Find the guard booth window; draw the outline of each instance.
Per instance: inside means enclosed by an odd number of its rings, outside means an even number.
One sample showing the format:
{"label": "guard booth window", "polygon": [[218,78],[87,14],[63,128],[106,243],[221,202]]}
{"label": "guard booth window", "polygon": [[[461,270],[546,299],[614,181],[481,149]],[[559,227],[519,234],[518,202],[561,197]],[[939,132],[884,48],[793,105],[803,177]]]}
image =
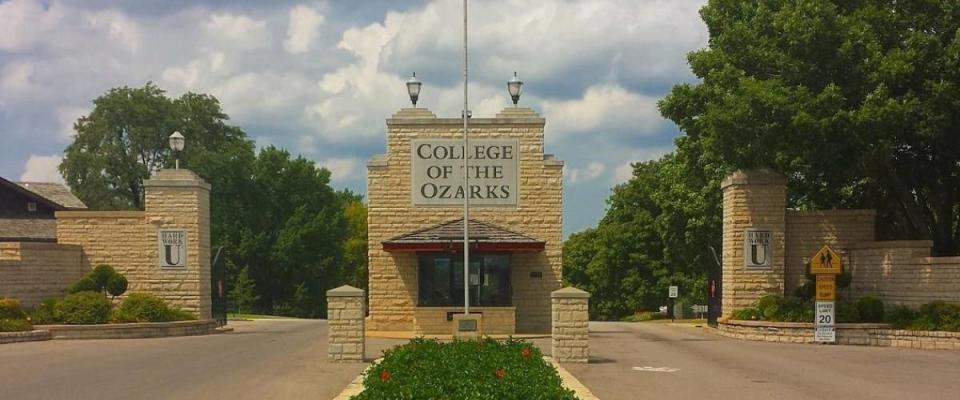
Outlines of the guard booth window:
{"label": "guard booth window", "polygon": [[[418,306],[463,306],[463,256],[455,254],[418,254]],[[470,267],[470,306],[512,306],[511,270],[509,254],[493,253],[471,254]]]}

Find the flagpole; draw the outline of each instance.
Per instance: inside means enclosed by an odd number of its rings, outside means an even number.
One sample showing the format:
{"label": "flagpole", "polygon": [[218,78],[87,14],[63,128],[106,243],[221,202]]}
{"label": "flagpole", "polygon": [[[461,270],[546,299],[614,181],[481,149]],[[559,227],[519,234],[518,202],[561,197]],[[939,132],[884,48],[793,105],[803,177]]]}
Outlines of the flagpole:
{"label": "flagpole", "polygon": [[462,115],[463,123],[463,185],[464,193],[463,216],[463,249],[464,259],[463,263],[464,291],[464,314],[469,316],[469,214],[469,200],[471,192],[469,184],[468,139],[468,68],[467,45],[467,0],[463,0],[463,88],[464,102]]}

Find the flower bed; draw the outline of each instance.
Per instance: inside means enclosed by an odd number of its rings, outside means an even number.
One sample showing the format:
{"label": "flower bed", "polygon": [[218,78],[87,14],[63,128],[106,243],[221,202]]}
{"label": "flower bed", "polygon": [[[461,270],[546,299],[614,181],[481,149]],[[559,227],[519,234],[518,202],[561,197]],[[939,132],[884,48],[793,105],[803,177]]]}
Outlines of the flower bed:
{"label": "flower bed", "polygon": [[528,342],[516,340],[500,342],[489,338],[481,341],[458,341],[443,343],[435,340],[415,339],[406,344],[386,351],[382,361],[368,370],[364,378],[364,391],[351,399],[356,400],[391,399],[450,399],[469,400],[492,399],[502,400],[513,399],[546,399],[569,400],[577,399],[574,392],[563,387],[561,379],[554,368],[544,360],[539,349]]}

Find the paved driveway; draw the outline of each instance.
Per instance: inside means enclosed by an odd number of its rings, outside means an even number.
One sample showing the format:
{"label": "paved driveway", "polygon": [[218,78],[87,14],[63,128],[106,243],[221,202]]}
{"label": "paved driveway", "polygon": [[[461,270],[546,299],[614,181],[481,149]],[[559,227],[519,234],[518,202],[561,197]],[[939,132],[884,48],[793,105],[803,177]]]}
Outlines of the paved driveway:
{"label": "paved driveway", "polygon": [[[362,371],[366,364],[333,364],[326,362],[326,321],[289,319],[231,323],[236,332],[221,335],[151,339],[34,342],[0,345],[0,399],[95,399],[99,400],[120,399],[331,399]],[[377,357],[381,350],[399,342],[385,339],[370,339],[367,348],[368,357]]]}
{"label": "paved driveway", "polygon": [[855,346],[830,346],[740,341],[717,336],[701,328],[652,323],[591,322],[591,365],[563,364],[566,368],[600,398],[606,400],[649,399],[845,399],[960,399],[960,351],[933,351]]}

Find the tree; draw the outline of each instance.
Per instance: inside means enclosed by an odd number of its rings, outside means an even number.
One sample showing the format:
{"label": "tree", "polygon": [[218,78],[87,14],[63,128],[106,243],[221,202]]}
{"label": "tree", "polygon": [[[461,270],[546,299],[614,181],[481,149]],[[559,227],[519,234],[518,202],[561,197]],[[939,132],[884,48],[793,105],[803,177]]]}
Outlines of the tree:
{"label": "tree", "polygon": [[692,162],[707,166],[708,171],[731,171],[738,168],[771,167],[788,176],[788,204],[799,208],[876,208],[883,237],[933,239],[936,254],[957,254],[960,249],[960,157],[960,5],[953,1],[844,0],[762,1],[711,0],[700,12],[710,32],[709,47],[689,54],[690,67],[702,82],[676,85],[660,104],[662,114],[676,123],[685,135],[677,142],[679,150],[699,156]]}
{"label": "tree", "polygon": [[256,292],[256,285],[250,277],[248,268],[244,266],[236,276],[235,280],[229,293],[229,298],[237,313],[249,313],[253,311],[255,303],[260,299]]}
{"label": "tree", "polygon": [[347,237],[343,244],[344,266],[344,275],[341,280],[355,287],[365,289],[367,285],[367,274],[368,266],[367,257],[368,253],[367,218],[367,209],[362,201],[362,197],[347,190],[338,192],[344,216],[347,222]]}

